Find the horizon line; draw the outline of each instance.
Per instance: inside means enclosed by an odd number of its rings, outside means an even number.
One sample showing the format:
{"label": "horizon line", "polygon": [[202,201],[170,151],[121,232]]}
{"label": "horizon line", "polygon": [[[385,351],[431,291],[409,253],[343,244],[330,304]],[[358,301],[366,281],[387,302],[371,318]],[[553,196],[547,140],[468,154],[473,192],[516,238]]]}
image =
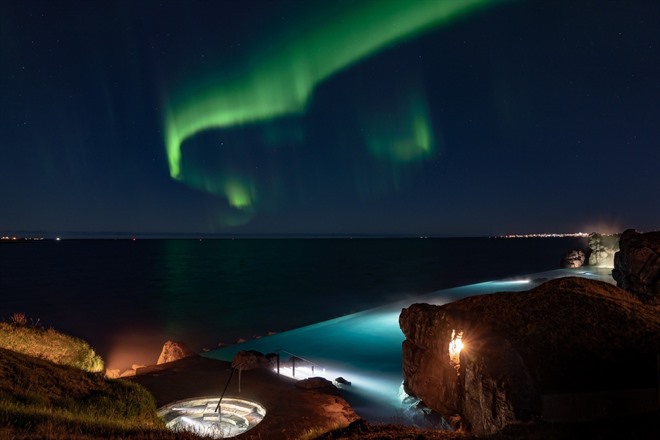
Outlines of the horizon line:
{"label": "horizon line", "polygon": [[14,231],[0,234],[4,240],[15,237],[19,239],[126,239],[226,239],[261,239],[332,238],[350,239],[355,238],[417,238],[421,239],[432,238],[514,238],[573,237],[578,238],[590,235],[583,232],[549,233],[513,233],[492,235],[488,234],[477,234],[473,235],[455,234],[393,233],[273,233],[190,233],[154,232],[117,232],[101,231],[97,232],[79,231],[65,231],[58,233],[43,231]]}

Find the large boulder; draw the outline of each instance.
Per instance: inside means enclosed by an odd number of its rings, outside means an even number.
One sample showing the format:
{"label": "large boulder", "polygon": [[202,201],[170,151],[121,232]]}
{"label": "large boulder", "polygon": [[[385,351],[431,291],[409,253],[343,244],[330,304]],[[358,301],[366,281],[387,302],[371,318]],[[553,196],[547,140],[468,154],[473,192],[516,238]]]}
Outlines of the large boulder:
{"label": "large boulder", "polygon": [[618,286],[634,294],[644,301],[660,304],[660,231],[644,233],[640,233],[630,228],[622,234],[620,240],[620,250],[615,254],[613,276]]}
{"label": "large boulder", "polygon": [[307,390],[313,390],[326,389],[335,390],[336,388],[334,384],[330,381],[324,378],[320,377],[313,377],[302,380],[296,382],[296,387]]}
{"label": "large boulder", "polygon": [[185,343],[172,341],[167,341],[164,345],[156,365],[175,361],[184,358],[192,356],[196,356],[196,353],[189,349]]}
{"label": "large boulder", "polygon": [[244,350],[238,352],[235,356],[232,362],[232,367],[239,367],[243,370],[249,370],[261,368],[266,369],[272,369],[276,367],[277,362],[277,358],[275,354],[271,354],[265,355],[257,350]]}
{"label": "large boulder", "polygon": [[562,258],[561,265],[562,268],[577,268],[582,267],[585,261],[585,253],[580,250],[572,250],[565,253]]}
{"label": "large boulder", "polygon": [[619,235],[615,234],[607,235],[608,234],[591,233],[588,238],[588,246],[590,250],[589,258],[588,262],[590,266],[609,267],[613,267],[614,263],[614,255],[619,249]]}
{"label": "large boulder", "polygon": [[660,307],[645,305],[632,295],[610,284],[581,278],[570,277],[550,281],[527,292],[501,293],[471,297],[446,305],[413,304],[400,314],[400,326],[406,338],[403,344],[404,390],[447,418],[459,415],[469,430],[478,435],[491,434],[512,423],[536,420],[544,415],[544,396],[568,393],[572,396],[595,391],[654,387],[656,354],[660,346]]}

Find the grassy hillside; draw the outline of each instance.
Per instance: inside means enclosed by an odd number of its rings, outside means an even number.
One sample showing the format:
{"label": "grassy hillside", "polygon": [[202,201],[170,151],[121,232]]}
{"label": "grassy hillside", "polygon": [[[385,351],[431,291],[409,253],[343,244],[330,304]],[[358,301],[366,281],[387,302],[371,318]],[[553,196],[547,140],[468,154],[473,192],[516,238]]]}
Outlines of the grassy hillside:
{"label": "grassy hillside", "polygon": [[127,381],[106,379],[99,372],[103,370],[103,362],[85,342],[50,329],[46,330],[26,323],[22,315],[14,315],[9,323],[0,323],[0,438],[92,439],[97,438],[146,439],[188,439],[199,438],[190,434],[175,434],[167,430],[157,415],[154,398],[146,389],[137,384]]}
{"label": "grassy hillside", "polygon": [[0,347],[17,352],[48,360],[57,364],[70,366],[91,372],[102,372],[104,368],[104,363],[101,357],[97,355],[87,342],[77,338],[60,333],[52,329],[45,329],[37,325],[30,325],[24,314],[14,314],[8,322],[0,322]]}
{"label": "grassy hillside", "polygon": [[102,375],[87,372],[68,366],[57,365],[51,362],[0,348],[0,438],[28,439],[79,440],[116,438],[127,439],[200,439],[191,433],[176,434],[166,429],[157,415],[154,399],[146,389],[130,381],[105,379]]}

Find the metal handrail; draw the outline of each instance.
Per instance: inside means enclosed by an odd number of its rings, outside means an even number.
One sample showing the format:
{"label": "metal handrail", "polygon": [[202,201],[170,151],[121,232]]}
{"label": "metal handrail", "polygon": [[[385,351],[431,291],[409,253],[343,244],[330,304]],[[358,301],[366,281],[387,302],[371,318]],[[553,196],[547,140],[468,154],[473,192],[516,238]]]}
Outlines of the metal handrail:
{"label": "metal handrail", "polygon": [[291,356],[292,364],[292,375],[295,379],[295,360],[296,358],[307,363],[311,364],[312,374],[314,374],[314,367],[324,368],[322,366],[314,362],[299,356],[286,350],[282,349],[274,350],[277,354],[277,374],[280,374],[280,353],[285,353]]}
{"label": "metal handrail", "polygon": [[215,409],[215,412],[221,412],[221,403],[224,396],[230,383],[234,373],[238,368],[239,370],[239,394],[240,392],[240,379],[241,365],[240,363],[235,366],[232,367],[232,370],[228,379],[226,383],[217,405]]}

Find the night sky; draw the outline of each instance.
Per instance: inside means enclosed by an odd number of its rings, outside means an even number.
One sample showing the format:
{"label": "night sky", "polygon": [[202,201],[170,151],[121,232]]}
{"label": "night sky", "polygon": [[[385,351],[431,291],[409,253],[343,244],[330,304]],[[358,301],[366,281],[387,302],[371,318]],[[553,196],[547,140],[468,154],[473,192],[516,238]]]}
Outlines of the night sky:
{"label": "night sky", "polygon": [[0,155],[0,233],[36,233],[75,236],[174,234],[398,234],[464,236],[541,232],[652,230],[660,228],[660,5],[659,1],[489,1],[485,0],[235,1],[116,1],[0,0]]}

